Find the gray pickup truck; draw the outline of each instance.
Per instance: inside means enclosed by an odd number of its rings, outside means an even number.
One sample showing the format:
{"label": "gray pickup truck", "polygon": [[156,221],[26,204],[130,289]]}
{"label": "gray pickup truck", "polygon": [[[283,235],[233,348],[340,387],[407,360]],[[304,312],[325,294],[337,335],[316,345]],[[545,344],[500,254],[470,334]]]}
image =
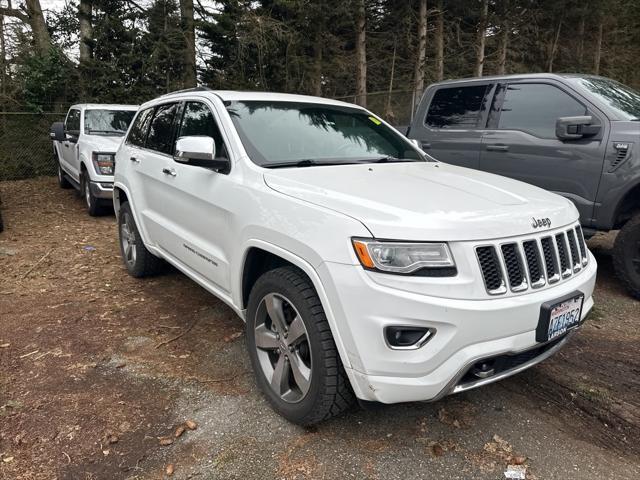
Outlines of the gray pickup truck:
{"label": "gray pickup truck", "polygon": [[478,78],[446,81],[430,85],[425,91],[407,135],[420,144],[421,148],[440,161],[490,172],[524,181],[552,191],[572,200],[580,212],[584,235],[589,236],[601,231],[620,229],[615,241],[613,261],[618,276],[636,299],[640,297],[640,93],[609,78],[583,75],[530,74]]}

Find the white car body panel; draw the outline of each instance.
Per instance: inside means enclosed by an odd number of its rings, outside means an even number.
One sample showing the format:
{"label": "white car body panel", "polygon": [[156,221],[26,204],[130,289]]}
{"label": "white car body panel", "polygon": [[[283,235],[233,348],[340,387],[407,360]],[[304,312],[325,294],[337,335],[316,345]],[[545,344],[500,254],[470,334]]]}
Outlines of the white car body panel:
{"label": "white car body panel", "polygon": [[[223,174],[177,162],[171,157],[123,142],[117,152],[114,199],[116,212],[125,194],[146,247],[226,302],[244,319],[243,274],[247,253],[252,247],[269,251],[303,270],[311,279],[322,302],[336,345],[357,397],[386,403],[434,399],[451,392],[451,382],[474,360],[536,347],[535,332],[541,305],[575,291],[584,293],[583,319],[591,308],[597,265],[589,252],[587,264],[571,277],[556,284],[495,297],[488,295],[474,249],[480,244],[538,239],[577,227],[578,213],[571,201],[523,183],[485,173],[437,163],[399,163],[267,169],[252,163],[222,102],[235,100],[300,101],[346,106],[343,102],[304,96],[247,92],[193,92],[168,95],[142,105],[139,109],[171,101],[202,101],[212,110],[230,155],[231,173]],[[458,273],[450,277],[403,276],[367,271],[361,266],[352,246],[352,237],[448,242]],[[437,333],[425,346],[416,350],[394,350],[385,345],[383,327],[396,324],[434,327]],[[549,218],[550,227],[532,227],[532,218]]]}

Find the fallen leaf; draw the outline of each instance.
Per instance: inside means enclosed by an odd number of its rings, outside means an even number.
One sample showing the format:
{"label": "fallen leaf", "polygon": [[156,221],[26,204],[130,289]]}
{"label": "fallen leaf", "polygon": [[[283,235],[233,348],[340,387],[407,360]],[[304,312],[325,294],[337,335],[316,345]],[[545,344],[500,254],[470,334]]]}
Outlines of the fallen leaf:
{"label": "fallen leaf", "polygon": [[239,332],[235,332],[229,335],[224,337],[224,341],[228,343],[242,336],[243,332],[241,331],[237,331]]}
{"label": "fallen leaf", "polygon": [[172,444],[173,443],[173,439],[170,437],[157,437],[161,446],[167,446]]}
{"label": "fallen leaf", "polygon": [[9,456],[11,457],[7,457],[3,458],[3,462],[6,463],[12,462],[14,458],[15,457]]}
{"label": "fallen leaf", "polygon": [[174,472],[175,468],[173,464],[168,464],[166,468],[165,472],[167,476],[172,476]]}
{"label": "fallen leaf", "polygon": [[186,429],[184,425],[181,425],[177,427],[174,433],[174,437],[177,438],[181,436],[184,433]]}
{"label": "fallen leaf", "polygon": [[191,420],[187,420],[185,423],[186,427],[190,430],[196,430],[198,426],[198,425],[195,421]]}
{"label": "fallen leaf", "polygon": [[444,455],[445,451],[443,447],[438,443],[434,443],[431,447],[432,454],[437,457]]}
{"label": "fallen leaf", "polygon": [[10,343],[3,343],[5,344],[0,344],[0,348],[6,348],[10,346]]}
{"label": "fallen leaf", "polygon": [[115,435],[110,435],[109,437],[108,435],[107,442],[110,444],[114,444],[118,442],[119,440],[119,438]]}
{"label": "fallen leaf", "polygon": [[523,465],[526,461],[526,457],[522,456],[516,456],[512,458],[512,461],[514,465]]}

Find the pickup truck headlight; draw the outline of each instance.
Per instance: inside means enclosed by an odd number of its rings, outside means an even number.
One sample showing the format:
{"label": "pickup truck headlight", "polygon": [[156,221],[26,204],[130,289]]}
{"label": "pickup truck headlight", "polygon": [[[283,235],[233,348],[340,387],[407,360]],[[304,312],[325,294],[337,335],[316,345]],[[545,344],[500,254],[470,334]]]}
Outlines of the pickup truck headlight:
{"label": "pickup truck headlight", "polygon": [[446,243],[427,243],[393,242],[354,238],[352,241],[357,255],[363,267],[384,272],[402,274],[410,274],[423,269],[455,268],[455,263],[448,246]]}
{"label": "pickup truck headlight", "polygon": [[106,153],[92,152],[92,159],[96,170],[99,174],[104,175],[114,175],[114,169],[115,155],[111,153]]}

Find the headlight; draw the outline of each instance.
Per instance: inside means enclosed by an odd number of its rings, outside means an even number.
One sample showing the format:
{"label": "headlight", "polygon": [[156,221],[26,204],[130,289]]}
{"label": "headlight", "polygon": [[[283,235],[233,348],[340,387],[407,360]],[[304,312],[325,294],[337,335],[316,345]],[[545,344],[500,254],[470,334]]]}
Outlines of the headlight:
{"label": "headlight", "polygon": [[352,241],[357,255],[364,268],[385,272],[403,274],[409,274],[425,268],[430,269],[446,268],[456,267],[447,243],[420,243],[379,241],[371,239],[353,239]]}
{"label": "headlight", "polygon": [[98,173],[102,175],[113,175],[114,169],[115,155],[111,153],[103,153],[93,152],[92,157],[95,168]]}

